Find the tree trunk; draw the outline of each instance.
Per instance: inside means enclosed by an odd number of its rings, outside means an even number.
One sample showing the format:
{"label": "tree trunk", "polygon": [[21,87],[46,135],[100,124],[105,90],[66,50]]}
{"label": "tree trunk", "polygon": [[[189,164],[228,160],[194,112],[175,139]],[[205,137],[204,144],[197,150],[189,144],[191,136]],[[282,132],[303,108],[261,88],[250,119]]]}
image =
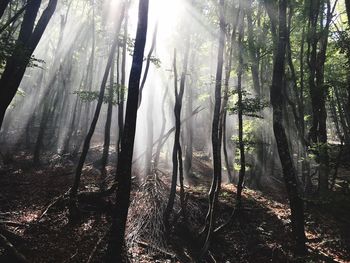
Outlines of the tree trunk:
{"label": "tree trunk", "polygon": [[116,193],[116,202],[112,217],[113,221],[110,231],[106,262],[114,263],[117,262],[127,262],[128,260],[125,251],[124,237],[130,199],[131,183],[131,177],[132,161],[137,117],[138,99],[144,52],[147,33],[148,21],[148,14],[149,0],[140,0],[139,5],[139,14],[136,37],[132,64],[129,81],[125,122],[123,135],[121,141],[121,151],[119,157],[117,169],[117,181],[118,185]]}
{"label": "tree trunk", "polygon": [[123,42],[122,51],[121,72],[121,84],[119,89],[118,87],[118,139],[116,149],[117,155],[118,161],[117,159],[117,163],[118,165],[121,145],[121,140],[123,136],[124,126],[124,101],[126,85],[126,58],[127,54],[128,26],[128,22],[129,16],[128,18],[129,3],[127,3],[126,6],[126,11],[123,31]]}
{"label": "tree trunk", "polygon": [[[309,47],[311,50],[309,62],[310,75],[309,79],[310,93],[312,105],[312,126],[309,133],[311,141],[318,144],[319,177],[319,190],[320,194],[326,193],[328,190],[328,172],[329,161],[327,141],[327,130],[326,123],[327,119],[326,104],[326,89],[324,83],[324,66],[326,59],[326,54],[328,43],[329,28],[333,17],[334,7],[332,8],[329,0],[326,1],[327,9],[326,19],[323,16],[323,8],[319,8],[325,3],[316,0],[311,1],[309,20],[310,22],[309,35],[310,33]],[[317,32],[318,22],[320,23],[320,32]]]}
{"label": "tree trunk", "polygon": [[[110,84],[108,92],[108,104],[106,120],[105,126],[103,151],[101,161],[101,171],[102,177],[101,176],[102,183],[101,188],[103,191],[104,185],[103,180],[105,179],[106,173],[106,166],[108,162],[108,159],[110,144],[111,124],[112,120],[113,109],[114,85],[115,87],[114,80],[114,73],[115,58],[113,58],[111,67],[109,75],[110,75]],[[117,83],[117,88],[119,84],[120,83]]]}
{"label": "tree trunk", "polygon": [[166,99],[169,89],[170,88],[166,87],[163,97],[161,106],[162,108],[162,124],[160,133],[159,137],[156,151],[154,159],[154,167],[157,168],[159,163],[160,156],[160,152],[162,147],[162,143],[164,135],[166,123],[166,117],[165,110],[166,104],[165,106]]}
{"label": "tree trunk", "polygon": [[227,60],[225,76],[224,90],[224,94],[222,104],[220,126],[221,126],[222,138],[223,150],[225,163],[228,175],[228,180],[231,184],[233,181],[233,177],[231,169],[232,167],[228,157],[227,146],[227,108],[229,96],[229,90],[230,76],[232,68],[233,53],[235,45],[236,31],[239,15],[239,9],[235,9],[234,14],[235,19],[234,21],[233,28],[231,33],[230,46],[227,56]]}
{"label": "tree trunk", "polygon": [[238,100],[237,104],[238,110],[238,125],[239,141],[240,161],[239,180],[237,186],[237,207],[240,208],[241,206],[241,196],[243,188],[243,184],[244,180],[246,167],[245,166],[245,148],[243,138],[243,119],[242,86],[243,64],[243,48],[244,26],[244,12],[241,12],[241,15],[239,25],[238,48],[238,59],[239,63],[237,73],[238,80],[237,81],[237,88]]}
{"label": "tree trunk", "polygon": [[0,17],[1,19],[3,15],[10,1],[11,0],[2,0],[0,3]]}
{"label": "tree trunk", "polygon": [[80,179],[83,167],[88,151],[90,147],[90,143],[95,130],[100,113],[103,102],[105,90],[108,78],[113,61],[117,46],[119,42],[119,34],[121,26],[124,16],[125,5],[121,3],[120,9],[119,20],[117,21],[115,34],[114,39],[110,52],[105,70],[100,88],[100,91],[94,115],[92,121],[91,125],[84,141],[83,148],[75,173],[75,177],[73,185],[70,192],[70,212],[71,218],[74,222],[77,218],[76,204],[76,197],[78,189],[80,183]]}
{"label": "tree trunk", "polygon": [[180,87],[180,91],[178,88],[178,77],[176,63],[176,49],[174,52],[174,59],[173,63],[174,73],[175,102],[174,110],[175,120],[175,135],[172,156],[173,168],[172,175],[171,188],[167,206],[164,213],[164,223],[168,231],[169,229],[169,219],[172,212],[175,199],[176,192],[176,188],[178,177],[178,171],[180,175],[179,178],[181,190],[180,191],[180,199],[182,207],[184,213],[183,200],[184,195],[183,180],[183,172],[182,155],[182,151],[180,142],[181,124],[181,115],[182,101],[184,92],[185,84],[185,80],[187,68],[188,54],[188,48],[185,53],[184,68],[181,76]]}
{"label": "tree trunk", "polygon": [[[150,93],[150,96],[147,107],[147,143],[145,159],[145,169],[146,175],[150,174],[152,171],[152,165],[153,143],[153,113],[154,95]],[[155,29],[153,34],[152,43],[150,50],[147,57],[145,70],[140,87],[138,108],[139,107],[140,107],[142,99],[142,93],[146,82],[149,69],[153,52],[156,46],[156,42],[158,29],[158,23],[156,23]]]}
{"label": "tree trunk", "polygon": [[279,0],[279,35],[277,45],[277,51],[274,64],[271,91],[271,102],[273,109],[273,128],[277,144],[278,151],[283,170],[283,175],[286,186],[288,196],[291,210],[292,231],[295,239],[296,247],[296,254],[305,254],[307,250],[305,244],[306,239],[304,229],[304,221],[303,202],[299,196],[297,188],[296,172],[293,163],[292,157],[288,146],[288,142],[284,126],[283,125],[283,82],[285,63],[285,58],[287,34],[286,18],[287,0]]}
{"label": "tree trunk", "polygon": [[224,0],[219,0],[220,20],[220,24],[219,45],[217,63],[216,77],[215,88],[215,97],[214,112],[212,126],[212,139],[213,161],[214,172],[211,187],[209,193],[209,206],[206,218],[204,231],[203,232],[205,235],[205,240],[202,249],[200,253],[200,258],[203,258],[207,252],[209,248],[214,228],[215,223],[217,206],[218,198],[220,192],[221,186],[221,141],[219,127],[220,122],[221,102],[221,96],[222,80],[224,59],[223,58],[225,43],[225,29],[226,25],[224,12],[225,8],[224,4]]}
{"label": "tree trunk", "polygon": [[[27,5],[18,38],[16,42],[14,50],[11,56],[7,59],[5,68],[0,80],[1,91],[0,94],[0,128],[1,128],[7,107],[9,106],[17,91],[31,57],[43,34],[56,8],[57,2],[59,0],[50,0],[47,7],[42,14],[34,29],[34,25],[41,2],[40,0],[36,1],[30,1]],[[24,48],[27,52],[23,53]]]}
{"label": "tree trunk", "polygon": [[158,29],[158,21],[155,26],[155,27],[152,40],[152,44],[147,57],[145,69],[140,86],[139,97],[138,107],[140,107],[142,101],[142,97],[143,91],[147,78],[151,61],[152,55],[154,50],[156,46],[156,42]]}
{"label": "tree trunk", "polygon": [[146,142],[147,146],[146,145],[145,164],[145,174],[148,175],[152,173],[154,168],[152,164],[153,148],[153,139],[154,135],[153,126],[154,125],[153,120],[153,111],[154,99],[154,95],[150,93],[147,108],[147,138]]}

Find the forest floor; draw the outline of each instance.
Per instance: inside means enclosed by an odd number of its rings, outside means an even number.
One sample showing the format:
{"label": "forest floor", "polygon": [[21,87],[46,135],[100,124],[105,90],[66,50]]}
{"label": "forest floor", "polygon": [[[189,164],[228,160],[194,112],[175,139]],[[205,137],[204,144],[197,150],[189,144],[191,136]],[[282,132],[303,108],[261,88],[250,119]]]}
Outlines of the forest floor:
{"label": "forest floor", "polygon": [[[101,262],[106,248],[106,236],[110,223],[110,218],[107,207],[112,200],[107,200],[102,204],[83,204],[79,207],[84,213],[78,224],[69,224],[67,208],[63,205],[55,205],[40,218],[48,204],[68,190],[72,183],[74,167],[73,162],[54,156],[47,157],[49,161],[41,167],[33,167],[29,156],[25,152],[13,157],[10,163],[0,168],[0,221],[1,231],[16,234],[7,238],[31,262]],[[223,263],[242,262],[350,262],[350,199],[348,194],[337,193],[324,200],[309,200],[306,204],[306,232],[310,254],[307,258],[299,259],[293,258],[291,230],[287,200],[281,193],[273,190],[261,192],[244,188],[243,198],[244,208],[232,222],[214,237],[210,249],[211,258]],[[202,223],[208,205],[207,195],[210,178],[206,173],[210,166],[209,162],[200,162],[194,163],[194,169],[205,178],[207,183],[193,185],[186,189],[189,202],[196,211],[198,226]],[[145,242],[138,242],[139,246],[133,247],[131,257],[133,262],[187,262],[181,257],[177,256],[176,250],[166,252]],[[236,188],[232,185],[224,184],[220,197],[217,226],[227,220],[235,207],[235,196]],[[91,164],[84,167],[81,191],[97,191],[99,184],[95,182],[99,172]],[[177,229],[171,238],[184,246],[192,246],[195,234]],[[1,247],[0,249],[0,262],[13,262]],[[136,197],[137,183],[131,196]],[[113,168],[109,166],[109,173],[113,174]]]}

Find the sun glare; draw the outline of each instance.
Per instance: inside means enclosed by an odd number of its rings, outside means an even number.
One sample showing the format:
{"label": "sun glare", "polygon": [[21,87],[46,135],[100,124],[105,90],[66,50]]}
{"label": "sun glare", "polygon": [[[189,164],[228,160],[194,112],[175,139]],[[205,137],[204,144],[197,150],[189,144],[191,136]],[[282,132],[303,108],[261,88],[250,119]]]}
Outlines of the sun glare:
{"label": "sun glare", "polygon": [[183,11],[183,7],[184,5],[182,0],[172,1],[174,0],[155,0],[150,2],[150,9],[151,13],[153,13],[156,19],[158,19],[160,23],[170,29],[171,28],[175,26],[180,19],[181,15]]}

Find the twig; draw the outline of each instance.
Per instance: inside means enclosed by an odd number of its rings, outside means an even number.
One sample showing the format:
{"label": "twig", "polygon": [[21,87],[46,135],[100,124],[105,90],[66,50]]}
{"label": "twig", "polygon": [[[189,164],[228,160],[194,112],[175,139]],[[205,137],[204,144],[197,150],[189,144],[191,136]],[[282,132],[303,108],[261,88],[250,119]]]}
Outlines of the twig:
{"label": "twig", "polygon": [[5,227],[1,226],[0,227],[0,233],[6,237],[6,238],[12,240],[10,241],[20,242],[24,242],[25,240],[20,236],[16,234],[12,231],[6,229]]}
{"label": "twig", "polygon": [[224,228],[230,224],[237,215],[239,210],[238,208],[234,208],[234,209],[228,220],[214,230],[214,232],[215,234],[219,232]]}
{"label": "twig", "polygon": [[52,202],[48,205],[38,218],[37,221],[40,221],[45,215],[49,210],[52,207],[56,204],[62,199],[66,196],[67,196],[71,189],[70,187],[69,190],[66,192],[57,197],[54,198]]}
{"label": "twig", "polygon": [[214,263],[218,263],[217,262],[214,257],[212,253],[210,253],[212,252],[208,250],[208,253],[210,257],[213,261]]}
{"label": "twig", "polygon": [[24,255],[19,252],[13,245],[13,244],[8,241],[8,240],[4,235],[0,234],[0,245],[5,249],[7,253],[15,259],[17,260],[15,262],[23,263],[27,263],[28,262]]}
{"label": "twig", "polygon": [[98,241],[91,252],[87,261],[87,263],[90,263],[92,260],[98,248],[101,243],[105,238],[108,232],[107,230],[104,235],[100,237]]}
{"label": "twig", "polygon": [[0,221],[0,224],[5,225],[7,225],[15,227],[25,227],[29,225],[25,223],[23,223],[13,221]]}
{"label": "twig", "polygon": [[142,246],[147,248],[151,248],[156,250],[160,252],[173,258],[177,258],[178,257],[174,254],[170,252],[164,250],[158,247],[152,245],[146,242],[139,240],[137,240],[136,243]]}

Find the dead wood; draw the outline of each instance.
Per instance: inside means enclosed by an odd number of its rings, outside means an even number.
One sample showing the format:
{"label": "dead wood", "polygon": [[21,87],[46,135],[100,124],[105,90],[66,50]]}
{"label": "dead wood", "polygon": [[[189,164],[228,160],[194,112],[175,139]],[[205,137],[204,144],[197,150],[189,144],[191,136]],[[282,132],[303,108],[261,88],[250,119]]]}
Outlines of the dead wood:
{"label": "dead wood", "polygon": [[24,255],[19,252],[14,246],[4,235],[0,234],[0,246],[2,246],[10,257],[12,257],[14,261],[11,262],[27,263],[28,262]]}

